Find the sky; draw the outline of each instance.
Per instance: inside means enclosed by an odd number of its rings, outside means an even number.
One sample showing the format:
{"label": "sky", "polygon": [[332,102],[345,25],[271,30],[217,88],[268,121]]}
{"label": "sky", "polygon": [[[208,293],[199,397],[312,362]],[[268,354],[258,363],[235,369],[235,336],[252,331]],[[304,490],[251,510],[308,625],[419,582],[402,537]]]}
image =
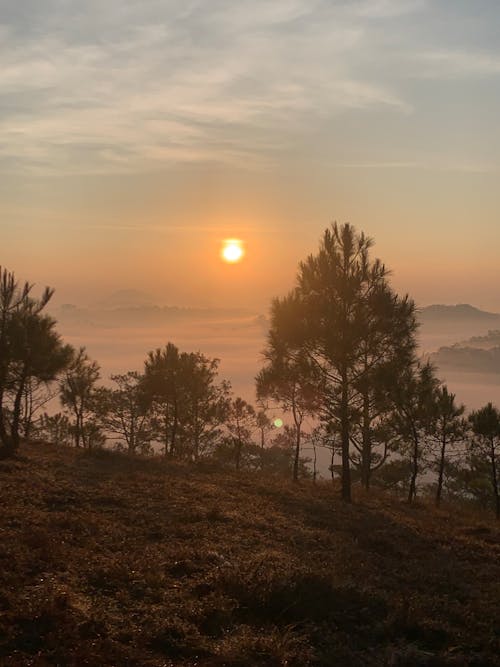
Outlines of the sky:
{"label": "sky", "polygon": [[[500,207],[500,4],[494,0],[213,0],[18,0],[0,0],[0,263],[37,284],[54,286],[59,302],[91,303],[118,289],[142,289],[163,304],[207,306],[246,306],[265,311],[271,298],[286,292],[293,286],[297,263],[316,249],[323,230],[333,221],[350,222],[376,240],[374,252],[392,269],[394,287],[413,296],[419,304],[466,302],[500,312],[499,215]],[[220,261],[220,242],[228,236],[244,240],[246,260],[232,267]]]}

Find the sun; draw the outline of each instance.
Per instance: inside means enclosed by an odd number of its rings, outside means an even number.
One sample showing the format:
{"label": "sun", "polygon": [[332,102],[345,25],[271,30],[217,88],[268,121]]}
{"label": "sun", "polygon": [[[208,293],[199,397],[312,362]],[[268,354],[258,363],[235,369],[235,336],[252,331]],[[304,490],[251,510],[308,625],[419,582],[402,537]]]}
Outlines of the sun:
{"label": "sun", "polygon": [[243,257],[245,253],[242,240],[237,239],[224,239],[221,252],[221,256],[224,261],[231,264],[238,263]]}

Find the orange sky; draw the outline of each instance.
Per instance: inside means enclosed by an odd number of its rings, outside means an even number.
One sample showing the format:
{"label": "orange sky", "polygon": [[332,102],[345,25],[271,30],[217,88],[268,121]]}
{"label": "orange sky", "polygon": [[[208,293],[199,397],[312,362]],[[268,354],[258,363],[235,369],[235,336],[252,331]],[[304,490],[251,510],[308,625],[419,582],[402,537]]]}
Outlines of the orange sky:
{"label": "orange sky", "polygon": [[[161,303],[185,305],[246,305],[265,311],[271,298],[290,289],[298,262],[316,248],[323,229],[334,220],[352,223],[376,239],[375,253],[393,270],[395,287],[411,293],[420,304],[468,302],[500,312],[499,211],[500,133],[498,129],[500,53],[495,27],[500,19],[500,8],[486,0],[469,5],[448,0],[354,0],[350,3],[315,0],[243,1],[138,3],[127,0],[86,3],[30,0],[4,9],[0,47],[3,61],[0,164],[0,262],[30,280],[56,287],[59,302],[92,302],[119,288],[139,288]],[[248,247],[245,261],[235,267],[221,264],[218,246],[224,237],[242,238]]]}

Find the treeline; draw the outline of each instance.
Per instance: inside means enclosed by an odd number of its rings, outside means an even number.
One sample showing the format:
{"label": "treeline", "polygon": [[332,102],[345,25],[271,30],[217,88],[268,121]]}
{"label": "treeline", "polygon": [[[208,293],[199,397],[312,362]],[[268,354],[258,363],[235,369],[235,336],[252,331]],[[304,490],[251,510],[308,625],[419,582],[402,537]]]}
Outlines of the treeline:
{"label": "treeline", "polygon": [[[55,329],[56,321],[43,311],[54,292],[47,288],[39,300],[33,296],[33,285],[19,284],[13,273],[0,269],[0,456],[7,457],[16,454],[22,439],[40,439],[87,449],[110,446],[135,454],[161,454],[169,458],[188,461],[210,458],[238,469],[256,469],[286,475],[291,474],[294,457],[290,428],[276,429],[262,406],[255,408],[243,399],[233,395],[229,382],[218,379],[219,360],[209,358],[199,352],[182,352],[172,343],[148,353],[142,374],[134,371],[111,376],[112,387],[100,386],[101,372],[98,363],[90,358],[83,347],[76,350],[62,341]],[[302,458],[299,467],[303,476],[310,474]],[[56,412],[58,402],[62,410]]]}
{"label": "treeline", "polygon": [[[218,361],[197,352],[182,352],[172,343],[148,353],[141,373],[133,371],[111,377],[113,387],[99,386],[100,368],[82,349],[76,350],[64,344],[55,330],[55,321],[43,312],[53,292],[47,289],[39,300],[33,297],[31,284],[20,285],[11,272],[0,270],[0,444],[3,457],[17,452],[21,438],[39,438],[90,449],[112,443],[132,454],[157,454],[188,461],[211,458],[223,465],[288,474],[295,480],[302,476],[317,476],[317,454],[320,448],[329,449],[331,474],[340,476],[342,498],[350,502],[352,482],[399,490],[412,502],[420,491],[431,488],[438,505],[444,495],[493,509],[500,519],[499,473],[500,445],[500,412],[491,403],[469,414],[437,376],[432,365],[417,356],[417,310],[411,298],[394,293],[385,264],[371,257],[371,240],[348,224],[334,225],[325,231],[318,252],[300,263],[295,288],[284,298],[273,300],[264,366],[256,378],[256,408],[232,393],[230,384],[218,377]],[[288,424],[278,429],[270,416],[277,408],[288,415]],[[58,399],[61,412],[47,412],[46,404]]]}

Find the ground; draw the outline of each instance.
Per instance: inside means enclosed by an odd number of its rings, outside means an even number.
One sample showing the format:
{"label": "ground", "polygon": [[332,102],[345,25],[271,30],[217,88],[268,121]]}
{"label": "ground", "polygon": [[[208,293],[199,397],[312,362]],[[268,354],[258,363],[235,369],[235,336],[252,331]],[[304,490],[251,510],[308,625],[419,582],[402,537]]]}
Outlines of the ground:
{"label": "ground", "polygon": [[331,484],[295,483],[254,474],[220,472],[207,465],[197,467],[134,459],[106,452],[89,454],[51,445],[24,445],[17,460],[0,462],[0,665],[5,666],[207,666],[460,665],[500,665],[500,530],[488,516],[458,515],[452,507],[437,511],[423,502],[411,507],[391,496],[357,494],[352,505],[343,504]]}

